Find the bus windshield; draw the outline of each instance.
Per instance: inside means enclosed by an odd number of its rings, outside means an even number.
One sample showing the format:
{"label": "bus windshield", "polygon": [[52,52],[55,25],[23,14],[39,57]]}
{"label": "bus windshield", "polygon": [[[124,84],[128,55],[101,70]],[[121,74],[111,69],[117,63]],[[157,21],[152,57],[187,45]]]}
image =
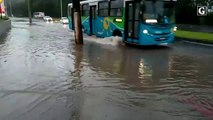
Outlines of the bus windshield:
{"label": "bus windshield", "polygon": [[146,1],[144,2],[143,11],[143,22],[147,24],[151,24],[166,25],[175,23],[175,20],[174,3],[172,2],[156,1],[154,0],[152,1]]}

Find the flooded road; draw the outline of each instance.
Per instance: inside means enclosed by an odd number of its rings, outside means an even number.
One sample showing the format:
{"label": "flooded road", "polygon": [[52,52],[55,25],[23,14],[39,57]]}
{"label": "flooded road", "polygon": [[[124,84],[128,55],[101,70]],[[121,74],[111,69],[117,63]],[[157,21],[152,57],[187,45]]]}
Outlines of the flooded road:
{"label": "flooded road", "polygon": [[57,23],[51,24],[40,22],[36,22],[31,26],[27,25],[27,20],[18,19],[13,19],[13,27],[10,32],[0,38],[0,120],[209,120],[213,119],[213,47],[207,47],[198,45],[194,45],[178,41],[170,47],[152,48],[138,48],[123,46],[104,45],[90,40],[85,40],[84,46],[76,46],[74,42],[72,34],[67,27]]}

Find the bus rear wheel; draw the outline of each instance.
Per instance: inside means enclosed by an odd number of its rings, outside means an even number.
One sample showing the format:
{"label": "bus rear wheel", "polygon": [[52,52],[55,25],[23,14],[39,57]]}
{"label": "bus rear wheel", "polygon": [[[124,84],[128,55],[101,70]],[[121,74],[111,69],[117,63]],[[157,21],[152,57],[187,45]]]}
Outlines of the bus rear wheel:
{"label": "bus rear wheel", "polygon": [[113,36],[117,36],[122,37],[122,34],[120,30],[117,29],[113,31]]}

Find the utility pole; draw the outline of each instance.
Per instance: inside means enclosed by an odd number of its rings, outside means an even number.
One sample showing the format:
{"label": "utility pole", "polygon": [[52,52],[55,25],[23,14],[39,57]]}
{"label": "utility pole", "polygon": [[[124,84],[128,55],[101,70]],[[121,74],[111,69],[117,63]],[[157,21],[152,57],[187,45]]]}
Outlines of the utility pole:
{"label": "utility pole", "polygon": [[63,4],[62,0],[60,0],[60,4],[61,12],[61,19],[63,16]]}
{"label": "utility pole", "polygon": [[10,0],[10,13],[11,17],[13,17],[12,8],[12,0]]}
{"label": "utility pole", "polygon": [[31,9],[31,0],[28,0],[28,13],[29,19],[29,23],[32,24],[32,20]]}
{"label": "utility pole", "polygon": [[73,0],[73,4],[74,16],[74,32],[75,36],[74,34],[75,38],[75,43],[78,44],[83,44],[83,39],[82,30],[81,19],[80,15],[81,17],[80,10],[80,0]]}

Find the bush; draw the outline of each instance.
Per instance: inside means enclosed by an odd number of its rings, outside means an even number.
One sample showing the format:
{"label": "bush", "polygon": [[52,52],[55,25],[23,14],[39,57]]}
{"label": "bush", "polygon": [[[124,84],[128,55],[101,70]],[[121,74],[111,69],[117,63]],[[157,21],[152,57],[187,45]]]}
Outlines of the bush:
{"label": "bush", "polygon": [[7,16],[2,16],[1,18],[0,16],[0,20],[8,20],[10,18]]}
{"label": "bush", "polygon": [[208,25],[212,25],[213,27],[213,21],[212,23],[213,19],[213,13],[211,14],[209,14],[205,19],[205,24]]}

